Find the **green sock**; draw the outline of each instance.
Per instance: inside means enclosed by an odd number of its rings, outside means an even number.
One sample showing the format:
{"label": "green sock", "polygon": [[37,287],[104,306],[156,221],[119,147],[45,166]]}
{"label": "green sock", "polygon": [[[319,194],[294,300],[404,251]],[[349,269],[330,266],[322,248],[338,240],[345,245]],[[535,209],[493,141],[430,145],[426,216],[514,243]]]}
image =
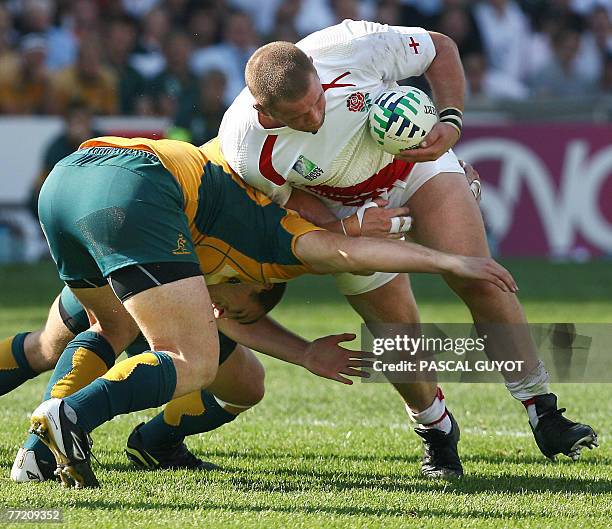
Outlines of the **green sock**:
{"label": "green sock", "polygon": [[103,375],[115,364],[115,353],[109,342],[98,333],[88,330],[77,335],[71,340],[60,357],[47,386],[43,401],[52,398],[64,398],[85,387],[98,377]]}
{"label": "green sock", "polygon": [[206,390],[198,391],[173,400],[168,404],[163,411],[138,429],[145,447],[152,448],[179,444],[186,436],[213,430],[236,419],[236,415],[228,412],[219,404],[213,394]]}
{"label": "green sock", "polygon": [[164,352],[152,351],[139,354],[116,364],[103,376],[98,378],[81,390],[63,400],[76,411],[78,424],[85,430],[89,432],[118,415],[159,406],[169,401],[174,393],[176,386],[176,371],[171,356]]}
{"label": "green sock", "polygon": [[[98,377],[104,375],[115,363],[115,354],[113,349],[106,339],[99,334],[91,331],[86,331],[77,335],[69,343],[57,363],[43,397],[43,401],[53,397],[62,398],[69,396],[89,384]],[[47,447],[37,436],[30,434],[23,445],[24,448],[35,451],[38,462],[44,464],[50,461],[55,467],[55,460],[51,452]]]}
{"label": "green sock", "polygon": [[18,387],[26,381],[37,376],[38,373],[32,370],[26,358],[24,346],[25,339],[29,332],[24,332],[0,341],[0,395],[6,394]]}
{"label": "green sock", "polygon": [[151,350],[149,345],[147,341],[141,333],[125,350],[127,356],[131,357],[144,352]]}

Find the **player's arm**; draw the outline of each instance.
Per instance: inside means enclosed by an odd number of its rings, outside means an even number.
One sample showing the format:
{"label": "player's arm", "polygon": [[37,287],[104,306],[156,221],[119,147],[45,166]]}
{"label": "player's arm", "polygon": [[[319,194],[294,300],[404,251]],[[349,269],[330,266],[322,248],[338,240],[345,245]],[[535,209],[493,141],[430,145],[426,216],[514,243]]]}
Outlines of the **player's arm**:
{"label": "player's arm", "polygon": [[356,338],[354,334],[343,334],[326,336],[310,342],[286,329],[274,320],[266,316],[254,323],[246,325],[227,319],[217,320],[219,330],[235,341],[255,350],[283,361],[304,367],[316,375],[347,384],[352,384],[352,380],[343,375],[363,377],[367,377],[368,373],[358,369],[372,364],[364,358],[371,356],[369,353],[348,350],[339,345],[341,342],[350,341]]}
{"label": "player's arm", "polygon": [[451,38],[440,33],[428,32],[436,49],[435,57],[425,72],[426,77],[432,90],[437,109],[440,114],[440,120],[423,140],[419,148],[406,151],[397,157],[408,161],[419,162],[435,160],[455,145],[459,138],[462,124],[462,115],[464,107],[465,77],[457,46]]}
{"label": "player's arm", "polygon": [[340,233],[342,232],[339,220],[335,216],[321,200],[311,194],[293,187],[291,194],[284,207],[297,212],[302,217],[317,226],[322,227]]}
{"label": "player's arm", "polygon": [[[388,201],[380,198],[375,199],[374,203],[379,207],[370,207],[347,217],[341,221],[334,215],[320,199],[313,195],[298,189],[293,189],[291,195],[284,208],[293,210],[310,222],[331,232],[342,234],[352,237],[364,236],[396,239],[405,235],[393,229],[395,225],[399,226],[405,223],[404,219],[409,219],[409,211],[408,207],[386,208]],[[397,218],[397,222],[392,219]]]}
{"label": "player's arm", "polygon": [[436,55],[425,74],[433,93],[434,99],[438,109],[453,107],[463,112],[464,107],[465,77],[457,46],[451,38],[443,34],[435,32],[428,32],[436,48]]}
{"label": "player's arm", "polygon": [[422,28],[412,27],[391,26],[365,21],[345,21],[352,43],[352,61],[370,71],[375,71],[383,81],[398,81],[416,76],[425,75],[431,86],[438,112],[451,108],[449,115],[440,119],[450,121],[437,123],[423,141],[428,147],[410,150],[398,157],[409,161],[418,162],[437,159],[457,142],[460,133],[449,123],[454,121],[461,129],[461,115],[464,105],[465,77],[457,48],[451,37],[435,32],[428,32]]}
{"label": "player's arm", "polygon": [[295,243],[296,256],[318,273],[336,273],[340,272],[365,273],[376,271],[387,272],[413,272],[447,274],[465,278],[489,281],[505,292],[516,292],[518,288],[512,276],[507,270],[490,258],[460,256],[441,252],[410,242],[361,237],[357,238],[350,238],[324,231],[313,231],[300,236]]}

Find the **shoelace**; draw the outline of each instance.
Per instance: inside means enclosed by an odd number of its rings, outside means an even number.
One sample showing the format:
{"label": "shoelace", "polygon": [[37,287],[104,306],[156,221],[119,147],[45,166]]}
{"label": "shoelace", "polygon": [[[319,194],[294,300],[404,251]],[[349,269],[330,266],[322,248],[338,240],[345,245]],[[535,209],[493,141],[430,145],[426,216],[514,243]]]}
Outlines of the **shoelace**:
{"label": "shoelace", "polygon": [[89,433],[85,432],[86,438],[89,448],[89,454],[96,462],[99,466],[102,466],[100,462],[93,452],[92,448],[94,443],[93,439]]}
{"label": "shoelace", "polygon": [[90,452],[90,456],[94,459],[99,466],[101,466],[101,463],[100,462],[93,452]]}
{"label": "shoelace", "polygon": [[185,444],[181,442],[181,444],[177,446],[175,450],[169,455],[168,459],[174,462],[178,460],[186,465],[195,466],[199,464],[200,460],[188,450]]}
{"label": "shoelace", "polygon": [[539,417],[540,420],[544,419],[548,419],[550,422],[550,426],[554,425],[555,426],[562,427],[562,432],[572,427],[575,423],[571,421],[562,415],[566,410],[566,408],[560,408],[547,412]]}
{"label": "shoelace", "polygon": [[445,457],[453,452],[447,448],[448,446],[445,436],[441,435],[430,435],[432,436],[426,439],[425,448],[426,454],[433,458],[445,460],[448,459]]}

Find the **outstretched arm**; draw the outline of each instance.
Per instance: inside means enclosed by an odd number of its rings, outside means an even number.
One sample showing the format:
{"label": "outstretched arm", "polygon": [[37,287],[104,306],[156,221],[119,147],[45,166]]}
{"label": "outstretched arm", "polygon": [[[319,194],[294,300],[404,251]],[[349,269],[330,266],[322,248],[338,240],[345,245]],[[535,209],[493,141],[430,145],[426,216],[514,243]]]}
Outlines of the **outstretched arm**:
{"label": "outstretched arm", "polygon": [[248,347],[267,355],[289,363],[300,365],[316,375],[350,385],[353,381],[342,375],[362,377],[367,377],[368,373],[357,368],[371,365],[370,361],[364,360],[371,355],[360,351],[347,350],[338,344],[342,342],[351,341],[355,338],[354,334],[343,334],[326,336],[310,342],[286,329],[273,319],[266,316],[255,323],[246,325],[227,319],[217,320],[219,330],[232,339]]}
{"label": "outstretched arm", "polygon": [[491,258],[462,256],[444,253],[410,242],[362,237],[351,238],[324,231],[308,232],[297,239],[295,246],[296,256],[318,273],[334,273],[341,272],[366,273],[374,271],[389,272],[417,272],[455,275],[459,277],[485,280],[490,282],[507,292],[516,292],[518,288],[510,273]]}
{"label": "outstretched arm", "polygon": [[395,217],[402,220],[409,215],[408,207],[386,208],[388,201],[381,198],[373,200],[379,207],[367,209],[364,214],[360,225],[357,214],[352,214],[343,220],[344,225],[319,198],[302,190],[294,188],[289,199],[284,207],[295,211],[310,222],[329,231],[354,237],[363,236],[397,239],[403,236],[403,233],[392,232],[391,227]]}

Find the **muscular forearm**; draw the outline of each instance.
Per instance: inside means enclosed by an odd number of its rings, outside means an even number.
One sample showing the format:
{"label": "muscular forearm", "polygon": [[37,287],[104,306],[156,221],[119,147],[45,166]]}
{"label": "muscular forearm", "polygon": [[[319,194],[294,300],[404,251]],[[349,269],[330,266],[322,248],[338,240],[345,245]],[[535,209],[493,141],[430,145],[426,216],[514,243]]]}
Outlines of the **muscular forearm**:
{"label": "muscular forearm", "polygon": [[318,226],[324,227],[328,230],[330,225],[339,223],[338,219],[334,215],[321,200],[307,192],[294,188],[289,199],[284,207],[295,211],[308,221]]}
{"label": "muscular forearm", "polygon": [[217,321],[219,330],[236,342],[267,355],[292,364],[302,365],[303,357],[307,347],[310,343],[282,326],[271,318],[267,316],[252,324],[244,325],[232,320],[222,319]]}
{"label": "muscular forearm", "polygon": [[453,256],[412,243],[397,241],[362,237],[358,238],[350,238],[327,232],[320,231],[306,234],[300,237],[296,244],[296,252],[299,258],[318,273],[333,273],[342,272],[365,273],[374,271],[393,272],[448,273],[451,269]]}
{"label": "muscular forearm", "polygon": [[436,105],[438,110],[449,107],[455,107],[462,111],[464,107],[465,81],[465,77],[459,54],[456,46],[452,39],[442,34],[434,32],[429,32],[436,49],[436,55],[425,74],[426,77],[431,87]]}
{"label": "muscular forearm", "polygon": [[[342,234],[352,237],[360,236],[365,230],[369,236],[389,236],[390,217],[397,215],[407,215],[407,211],[401,211],[405,208],[394,208],[385,210],[388,214],[381,214],[382,210],[377,209],[374,218],[370,209],[364,216],[364,225],[359,221],[355,213],[340,221],[320,199],[301,190],[293,189],[291,196],[284,207],[295,211],[308,221],[333,233]],[[382,208],[388,202],[379,198],[374,201]]]}

